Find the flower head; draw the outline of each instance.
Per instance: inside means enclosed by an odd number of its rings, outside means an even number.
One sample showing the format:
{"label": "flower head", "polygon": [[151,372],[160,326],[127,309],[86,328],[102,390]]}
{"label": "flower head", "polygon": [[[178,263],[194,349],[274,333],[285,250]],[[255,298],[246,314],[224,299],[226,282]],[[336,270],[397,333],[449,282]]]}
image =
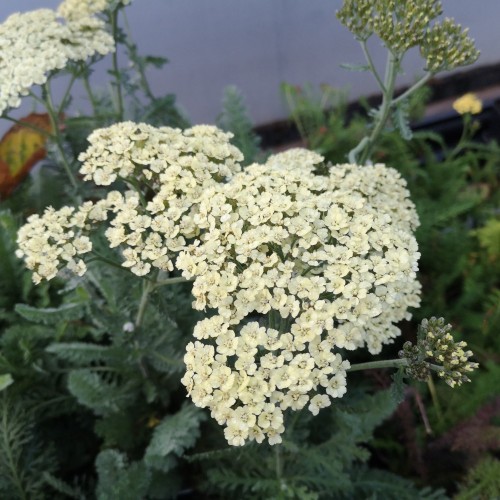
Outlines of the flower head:
{"label": "flower head", "polygon": [[24,13],[17,13],[10,16],[0,26],[0,114],[9,108],[18,107],[21,103],[21,98],[29,93],[30,88],[35,85],[43,85],[51,72],[63,69],[71,61],[82,61],[95,54],[105,55],[115,50],[112,36],[106,31],[104,22],[96,17],[88,16],[69,20],[59,19],[55,11],[47,9],[40,9]]}
{"label": "flower head", "polygon": [[472,114],[477,114],[481,113],[482,109],[482,101],[473,93],[466,93],[461,97],[453,102],[453,107],[456,112],[462,115],[467,113]]}
{"label": "flower head", "polygon": [[[96,225],[105,224],[109,246],[120,250],[124,266],[140,277],[155,268],[170,271],[177,267],[187,279],[193,278],[194,307],[201,310],[209,308],[214,314],[198,323],[194,330],[195,341],[188,344],[185,357],[186,371],[182,381],[196,406],[210,408],[213,417],[224,427],[229,444],[242,445],[250,439],[278,444],[285,429],[283,411],[306,408],[315,414],[346,393],[346,372],[350,363],[338,351],[366,348],[374,354],[401,333],[394,323],[410,317],[408,307],[418,306],[420,286],[416,279],[418,251],[413,232],[419,222],[404,181],[396,171],[379,164],[365,167],[348,164],[331,166],[327,175],[317,175],[317,166],[324,161],[320,155],[300,148],[271,156],[265,164],[254,164],[241,171],[242,153],[229,143],[230,136],[211,126],[197,126],[183,131],[127,122],[96,131],[89,138],[90,146],[80,157],[84,179],[112,189],[105,198],[97,202],[87,202],[78,208],[49,209],[43,216],[33,216],[18,234],[19,250],[37,281],[51,278],[63,267],[85,273],[84,254],[92,249],[88,237]],[[123,193],[112,188],[117,180],[131,187]]]}

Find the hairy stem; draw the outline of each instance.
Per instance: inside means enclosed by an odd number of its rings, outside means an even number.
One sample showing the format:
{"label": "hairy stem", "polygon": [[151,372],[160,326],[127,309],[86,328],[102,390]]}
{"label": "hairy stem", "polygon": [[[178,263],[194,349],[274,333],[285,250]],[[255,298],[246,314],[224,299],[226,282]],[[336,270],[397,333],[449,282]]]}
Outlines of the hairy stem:
{"label": "hairy stem", "polygon": [[384,83],[381,78],[375,66],[367,45],[367,40],[361,40],[360,43],[367,62],[379,86],[384,94],[386,90]]}
{"label": "hairy stem", "polygon": [[47,138],[53,138],[53,135],[39,127],[28,122],[16,119],[7,115],[3,115],[2,118],[12,122],[25,128],[33,130]]}
{"label": "hairy stem", "polygon": [[[406,367],[409,365],[408,360],[404,358],[400,359],[382,360],[362,363],[353,364],[346,370],[349,372],[359,371],[363,370],[372,369],[393,368]],[[442,366],[433,364],[431,363],[427,363],[427,367],[433,371],[440,372],[444,370]]]}
{"label": "hairy stem", "polygon": [[135,321],[135,326],[137,327],[141,326],[149,299],[151,293],[155,287],[155,282],[143,280],[143,289]]}
{"label": "hairy stem", "polygon": [[[282,478],[283,470],[283,465],[281,453],[282,446],[280,444],[276,444],[274,447],[275,457],[275,467],[276,479],[279,485],[280,491],[281,489]],[[278,498],[281,498],[281,494],[280,497]]]}
{"label": "hairy stem", "polygon": [[370,157],[374,146],[384,129],[389,118],[394,94],[397,71],[400,63],[398,56],[389,51],[385,77],[383,88],[383,96],[382,103],[378,111],[376,116],[373,130],[368,139],[365,146],[362,151],[359,158],[359,162],[361,165],[365,164]]}
{"label": "hairy stem", "polygon": [[434,382],[432,378],[432,376],[428,376],[427,383],[428,387],[436,412],[437,417],[440,424],[444,423],[444,419],[441,407],[439,400]]}
{"label": "hairy stem", "polygon": [[78,194],[79,190],[79,185],[68,161],[64,150],[62,137],[60,132],[59,117],[56,111],[52,100],[49,82],[48,80],[44,86],[44,96],[45,104],[50,120],[53,131],[52,136],[61,159],[63,167],[75,192],[75,198],[79,203],[81,200]]}
{"label": "hairy stem", "polygon": [[186,283],[194,281],[194,278],[188,279],[185,278],[181,276],[182,277],[178,277],[168,278],[164,280],[158,281],[154,284],[154,289],[164,286],[166,286],[179,283]]}
{"label": "hairy stem", "polygon": [[434,76],[434,73],[430,72],[423,77],[399,96],[393,100],[391,105],[394,106],[407,99],[410,95],[423,86]]}
{"label": "hairy stem", "polygon": [[398,368],[402,366],[404,367],[408,366],[408,361],[405,359],[393,359],[391,360],[384,360],[361,363],[351,365],[347,371],[351,372],[365,370],[369,369],[392,368]]}
{"label": "hairy stem", "polygon": [[98,104],[91,87],[88,74],[84,73],[82,79],[85,90],[87,94],[92,107],[93,114],[96,115],[98,114]]}

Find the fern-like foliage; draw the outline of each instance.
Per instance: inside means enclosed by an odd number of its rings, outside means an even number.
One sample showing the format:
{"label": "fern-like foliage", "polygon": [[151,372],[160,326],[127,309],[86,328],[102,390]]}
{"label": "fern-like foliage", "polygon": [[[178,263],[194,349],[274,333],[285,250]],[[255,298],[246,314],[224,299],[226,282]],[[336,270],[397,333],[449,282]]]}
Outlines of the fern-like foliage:
{"label": "fern-like foliage", "polygon": [[12,400],[5,392],[0,399],[0,498],[16,500],[25,500],[41,498],[45,483],[43,474],[53,471],[55,467],[54,457],[49,449],[42,447],[34,432],[33,414],[19,402]]}
{"label": "fern-like foliage", "polygon": [[371,454],[365,445],[372,437],[375,428],[393,412],[396,405],[389,390],[378,392],[372,395],[354,389],[351,394],[332,408],[323,411],[315,418],[304,411],[292,415],[282,444],[273,446],[249,444],[242,448],[223,448],[213,452],[202,452],[190,455],[189,460],[199,463],[206,468],[207,479],[204,483],[204,489],[216,493],[219,498],[234,498],[238,496],[257,499],[278,498],[305,499],[395,498],[410,499],[416,498],[443,499],[442,493],[419,491],[411,482],[384,472],[367,469],[366,463]]}
{"label": "fern-like foliage", "polygon": [[99,500],[113,500],[117,499],[130,500],[136,500],[145,498],[150,480],[149,471],[142,462],[135,462],[129,463],[125,455],[115,450],[104,450],[98,456],[96,460],[96,467],[98,475],[98,482],[96,491],[96,495]]}
{"label": "fern-like foliage", "polygon": [[246,109],[243,96],[237,87],[233,86],[228,86],[224,91],[222,106],[222,111],[218,118],[217,123],[219,127],[226,131],[231,132],[234,136],[231,141],[243,154],[244,158],[243,165],[248,165],[256,161],[260,151],[260,139],[254,131],[253,126]]}
{"label": "fern-like foliage", "polygon": [[470,470],[464,482],[461,486],[459,493],[455,496],[455,500],[487,500],[500,498],[500,460],[492,457],[487,457]]}

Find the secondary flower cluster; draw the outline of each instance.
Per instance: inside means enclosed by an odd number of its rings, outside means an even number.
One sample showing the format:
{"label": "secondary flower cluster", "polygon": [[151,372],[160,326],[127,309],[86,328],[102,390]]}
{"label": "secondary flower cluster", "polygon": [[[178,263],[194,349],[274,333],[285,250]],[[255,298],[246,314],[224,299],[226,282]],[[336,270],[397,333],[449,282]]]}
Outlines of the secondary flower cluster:
{"label": "secondary flower cluster", "polygon": [[40,9],[24,13],[17,13],[10,16],[0,26],[0,115],[8,108],[17,108],[21,103],[21,97],[27,95],[33,85],[43,85],[47,80],[49,73],[62,69],[71,61],[83,61],[96,54],[104,55],[114,51],[114,42],[112,37],[106,30],[104,22],[91,14],[68,18],[59,18],[55,11],[48,9]]}
{"label": "secondary flower cluster", "polygon": [[86,265],[79,256],[92,250],[91,243],[81,246],[73,243],[95,230],[96,224],[109,221],[105,234],[111,248],[120,247],[123,258],[123,265],[139,276],[149,273],[152,267],[170,272],[173,268],[171,257],[186,246],[186,238],[192,238],[200,232],[194,221],[196,206],[203,192],[219,182],[225,180],[240,169],[241,152],[229,143],[230,136],[212,126],[196,126],[183,131],[166,127],[157,128],[144,124],[124,122],[94,132],[89,136],[90,148],[79,157],[83,164],[80,171],[85,180],[92,180],[96,185],[107,186],[122,180],[135,188],[123,194],[116,190],[110,191],[105,199],[95,203],[87,202],[77,209],[65,207],[58,211],[49,208],[42,216],[32,215],[20,230],[18,236],[18,256],[24,257],[27,267],[34,271],[33,280],[52,279],[60,269],[66,268],[80,275],[85,273]]}
{"label": "secondary flower cluster", "polygon": [[374,354],[400,333],[394,323],[409,317],[408,308],[418,306],[420,286],[416,280],[418,252],[413,232],[419,222],[400,174],[382,165],[362,167],[350,164],[331,166],[326,176],[315,173],[323,157],[300,148],[272,156],[264,165],[254,164],[241,171],[242,154],[229,143],[230,136],[213,127],[199,126],[183,131],[126,122],[95,131],[89,138],[90,146],[81,156],[83,177],[102,186],[126,184],[132,188],[122,193],[115,189],[97,203],[87,202],[77,209],[48,210],[43,216],[32,216],[19,233],[19,255],[24,257],[36,280],[52,278],[62,266],[81,274],[86,271],[82,256],[92,248],[88,236],[98,222],[108,221],[105,233],[111,247],[120,248],[124,265],[137,275],[146,275],[153,267],[169,271],[177,267],[187,279],[193,278],[194,308],[210,311],[210,317],[199,322],[194,331],[195,342],[189,343],[185,359],[187,371],[182,380],[196,405],[208,408],[222,426],[229,444],[240,445],[251,439],[279,444],[284,427],[284,410],[307,408],[314,414],[345,393],[348,361],[341,358],[339,349],[351,350],[366,347]]}

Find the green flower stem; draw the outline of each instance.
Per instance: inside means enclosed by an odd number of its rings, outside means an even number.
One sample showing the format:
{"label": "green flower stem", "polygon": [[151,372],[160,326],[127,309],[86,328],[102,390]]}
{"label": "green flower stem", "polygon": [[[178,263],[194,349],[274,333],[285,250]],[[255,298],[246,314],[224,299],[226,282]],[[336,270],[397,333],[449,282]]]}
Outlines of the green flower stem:
{"label": "green flower stem", "polygon": [[82,80],[85,90],[87,94],[92,107],[93,113],[94,115],[98,115],[98,104],[91,87],[88,74],[84,73]]}
{"label": "green flower stem", "polygon": [[[131,57],[129,58],[133,61],[137,56],[137,46],[133,43],[132,38],[131,31],[125,9],[123,12],[124,28],[125,26],[126,35],[124,43]],[[142,89],[147,97],[150,101],[154,101],[155,97],[150,86],[147,78],[145,72],[144,66],[140,64],[136,64],[136,70],[139,76],[140,81]]]}
{"label": "green flower stem", "polygon": [[434,382],[432,378],[432,376],[428,376],[427,383],[430,394],[435,408],[437,417],[440,424],[444,424],[444,419],[441,407],[439,400]]}
{"label": "green flower stem", "polygon": [[370,69],[378,83],[380,88],[384,94],[386,90],[384,83],[381,78],[375,66],[367,45],[367,40],[360,40],[360,43],[367,62],[370,68]]}
{"label": "green flower stem", "polygon": [[187,279],[185,278],[181,276],[182,277],[178,277],[168,278],[164,280],[158,281],[154,283],[154,289],[164,286],[172,285],[173,284],[184,283],[193,282],[195,278]]}
{"label": "green flower stem", "polygon": [[95,261],[100,261],[105,263],[111,266],[126,272],[130,272],[128,268],[123,267],[120,263],[114,261],[98,253],[94,250],[92,250],[92,255],[95,255],[89,259],[84,262],[88,264]]}
{"label": "green flower stem", "polygon": [[351,372],[365,370],[370,369],[391,368],[395,368],[404,367],[408,366],[408,361],[405,359],[394,359],[390,360],[384,360],[361,363],[351,365],[347,371]]}
{"label": "green flower stem", "polygon": [[412,95],[416,91],[427,83],[435,74],[435,72],[428,72],[419,80],[399,96],[394,98],[396,78],[401,63],[402,55],[389,52],[384,81],[380,77],[375,67],[367,46],[366,41],[361,41],[361,46],[365,55],[366,60],[370,69],[378,83],[382,93],[382,102],[376,114],[372,133],[368,136],[363,138],[360,142],[349,154],[349,162],[354,164],[358,163],[362,165],[368,161],[375,145],[383,131],[389,118],[392,109]]}
{"label": "green flower stem", "polygon": [[[383,131],[389,117],[391,109],[394,94],[396,77],[400,62],[399,56],[389,52],[384,83],[383,86],[384,89],[382,103],[377,113],[373,130],[365,143],[366,145],[363,149],[359,158],[359,164],[364,165],[370,157],[374,145]],[[357,163],[357,158],[352,158],[356,161],[352,162]]]}
{"label": "green flower stem", "polygon": [[[407,367],[408,365],[408,360],[404,358],[400,359],[382,360],[362,363],[353,364],[347,370],[348,372],[352,372],[370,369],[394,368]],[[427,363],[428,368],[434,371],[439,372],[445,369],[441,366],[430,363]]]}
{"label": "green flower stem", "polygon": [[[79,192],[79,186],[75,176],[67,159],[64,150],[62,138],[59,125],[59,119],[52,100],[49,82],[47,80],[43,88],[44,101],[50,120],[53,131],[52,136],[62,161],[63,167],[76,194]],[[75,195],[78,202],[82,202],[78,194]]]}
{"label": "green flower stem", "polygon": [[124,113],[124,108],[122,86],[121,77],[120,77],[118,61],[118,46],[117,42],[118,34],[118,16],[119,10],[117,7],[110,15],[110,22],[112,31],[112,35],[115,42],[115,51],[113,52],[112,59],[113,72],[115,80],[116,96],[117,113],[117,117],[118,121],[123,121]]}
{"label": "green flower stem", "polygon": [[274,444],[275,460],[275,469],[277,482],[279,483],[280,491],[281,489],[282,478],[283,470],[283,465],[281,453],[282,446],[280,444],[276,444],[275,446]]}
{"label": "green flower stem", "polygon": [[142,286],[143,284],[143,289],[138,309],[135,321],[136,328],[141,326],[149,299],[151,293],[155,287],[155,281],[150,281],[144,280]]}
{"label": "green flower stem", "polygon": [[76,80],[80,75],[81,74],[74,71],[72,74],[70,81],[61,101],[59,107],[57,111],[57,115],[60,115],[63,111],[66,106],[66,102],[68,99],[71,91]]}
{"label": "green flower stem", "polygon": [[472,117],[470,113],[465,113],[463,116],[463,126],[461,135],[458,142],[454,148],[449,154],[448,159],[453,159],[467,147],[469,141],[472,137],[474,133],[473,128],[473,121]]}
{"label": "green flower stem", "polygon": [[12,122],[26,128],[33,130],[47,138],[53,138],[53,135],[48,132],[37,126],[21,120],[16,119],[7,115],[3,115],[2,118]]}
{"label": "green flower stem", "polygon": [[426,84],[435,74],[434,72],[429,72],[423,77],[410,87],[398,97],[392,100],[391,106],[395,106],[406,99],[414,92]]}

